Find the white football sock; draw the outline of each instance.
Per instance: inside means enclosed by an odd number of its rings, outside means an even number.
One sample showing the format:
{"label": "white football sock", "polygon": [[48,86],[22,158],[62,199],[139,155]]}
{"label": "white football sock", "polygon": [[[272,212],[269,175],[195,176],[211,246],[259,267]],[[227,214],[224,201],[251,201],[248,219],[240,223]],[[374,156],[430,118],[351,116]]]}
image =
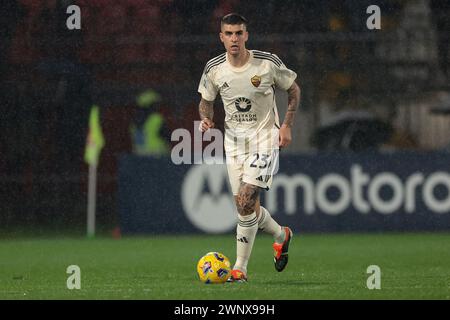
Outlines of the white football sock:
{"label": "white football sock", "polygon": [[273,219],[268,211],[268,210],[261,206],[260,209],[260,214],[258,224],[259,229],[260,229],[270,234],[274,237],[275,242],[279,243],[283,243],[285,239],[285,232],[283,228]]}
{"label": "white football sock", "polygon": [[244,216],[238,214],[238,223],[236,231],[237,235],[237,247],[236,262],[233,268],[240,270],[246,274],[247,272],[247,266],[251,253],[253,245],[258,229],[258,219],[255,211],[252,214]]}

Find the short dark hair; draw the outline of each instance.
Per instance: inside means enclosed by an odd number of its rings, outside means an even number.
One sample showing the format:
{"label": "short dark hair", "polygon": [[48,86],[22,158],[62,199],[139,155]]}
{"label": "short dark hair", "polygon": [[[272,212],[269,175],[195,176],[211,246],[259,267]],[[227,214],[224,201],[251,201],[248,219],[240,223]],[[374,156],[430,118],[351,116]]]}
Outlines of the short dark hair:
{"label": "short dark hair", "polygon": [[222,17],[221,22],[221,26],[224,24],[234,25],[238,25],[243,24],[247,27],[248,23],[248,20],[244,17],[241,15],[237,13],[231,13]]}

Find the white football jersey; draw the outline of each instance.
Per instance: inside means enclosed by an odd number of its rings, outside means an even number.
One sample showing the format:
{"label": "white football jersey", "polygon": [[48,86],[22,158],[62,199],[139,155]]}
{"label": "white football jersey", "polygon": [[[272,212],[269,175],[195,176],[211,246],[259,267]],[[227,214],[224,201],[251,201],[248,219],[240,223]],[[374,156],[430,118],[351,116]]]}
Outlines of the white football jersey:
{"label": "white football jersey", "polygon": [[[234,67],[229,63],[227,54],[224,53],[208,61],[205,67],[198,89],[204,100],[215,101],[218,92],[222,99],[225,111],[225,150],[228,155],[234,155],[246,152],[242,144],[236,141],[243,137],[252,142],[257,135],[259,141],[270,141],[274,139],[272,132],[280,128],[278,113],[275,98],[275,87],[286,90],[291,86],[297,76],[295,72],[287,68],[277,56],[271,53],[254,50],[249,50],[250,54],[249,61],[243,66],[238,68]],[[269,148],[274,147],[270,144]]]}

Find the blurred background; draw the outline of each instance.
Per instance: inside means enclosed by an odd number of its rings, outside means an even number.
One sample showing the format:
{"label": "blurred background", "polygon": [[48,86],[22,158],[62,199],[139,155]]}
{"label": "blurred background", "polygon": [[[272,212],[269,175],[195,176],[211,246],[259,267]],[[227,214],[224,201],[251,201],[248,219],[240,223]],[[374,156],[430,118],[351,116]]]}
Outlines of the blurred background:
{"label": "blurred background", "polygon": [[[250,21],[248,48],[276,53],[288,67],[296,71],[302,91],[302,99],[294,130],[294,141],[284,154],[313,156],[328,153],[359,154],[369,152],[418,152],[422,154],[450,151],[449,21],[450,3],[444,0],[347,0],[337,1],[315,0],[278,1],[196,0],[86,0],[80,1],[32,0],[5,1],[1,2],[0,33],[0,106],[0,232],[5,234],[17,232],[84,231],[86,220],[88,167],[83,158],[91,106],[98,105],[105,142],[98,168],[97,225],[99,232],[116,232],[121,225],[119,190],[120,157],[129,154],[147,157],[138,131],[151,112],[158,111],[161,124],[160,137],[170,146],[170,133],[179,127],[194,131],[193,121],[198,120],[198,82],[206,62],[224,51],[218,37],[220,17],[230,12],[239,12]],[[68,30],[66,8],[73,3],[81,8],[81,30]],[[381,12],[381,30],[369,30],[366,25],[368,5],[379,5]],[[223,112],[218,98],[215,111],[216,123],[223,129]],[[282,117],[286,111],[285,96],[281,92],[278,107]],[[161,197],[158,186],[146,192],[149,198]]]}

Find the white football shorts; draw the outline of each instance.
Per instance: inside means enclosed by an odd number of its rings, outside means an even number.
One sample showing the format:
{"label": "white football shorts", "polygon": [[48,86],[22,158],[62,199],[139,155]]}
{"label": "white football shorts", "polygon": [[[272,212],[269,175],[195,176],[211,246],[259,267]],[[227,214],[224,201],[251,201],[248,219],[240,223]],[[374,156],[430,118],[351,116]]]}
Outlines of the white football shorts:
{"label": "white football shorts", "polygon": [[272,150],[261,151],[234,156],[227,157],[227,167],[229,179],[233,195],[238,195],[239,189],[241,182],[244,182],[249,184],[258,186],[264,189],[269,190],[272,184],[274,174],[277,174],[279,163],[279,149],[270,149]]}

